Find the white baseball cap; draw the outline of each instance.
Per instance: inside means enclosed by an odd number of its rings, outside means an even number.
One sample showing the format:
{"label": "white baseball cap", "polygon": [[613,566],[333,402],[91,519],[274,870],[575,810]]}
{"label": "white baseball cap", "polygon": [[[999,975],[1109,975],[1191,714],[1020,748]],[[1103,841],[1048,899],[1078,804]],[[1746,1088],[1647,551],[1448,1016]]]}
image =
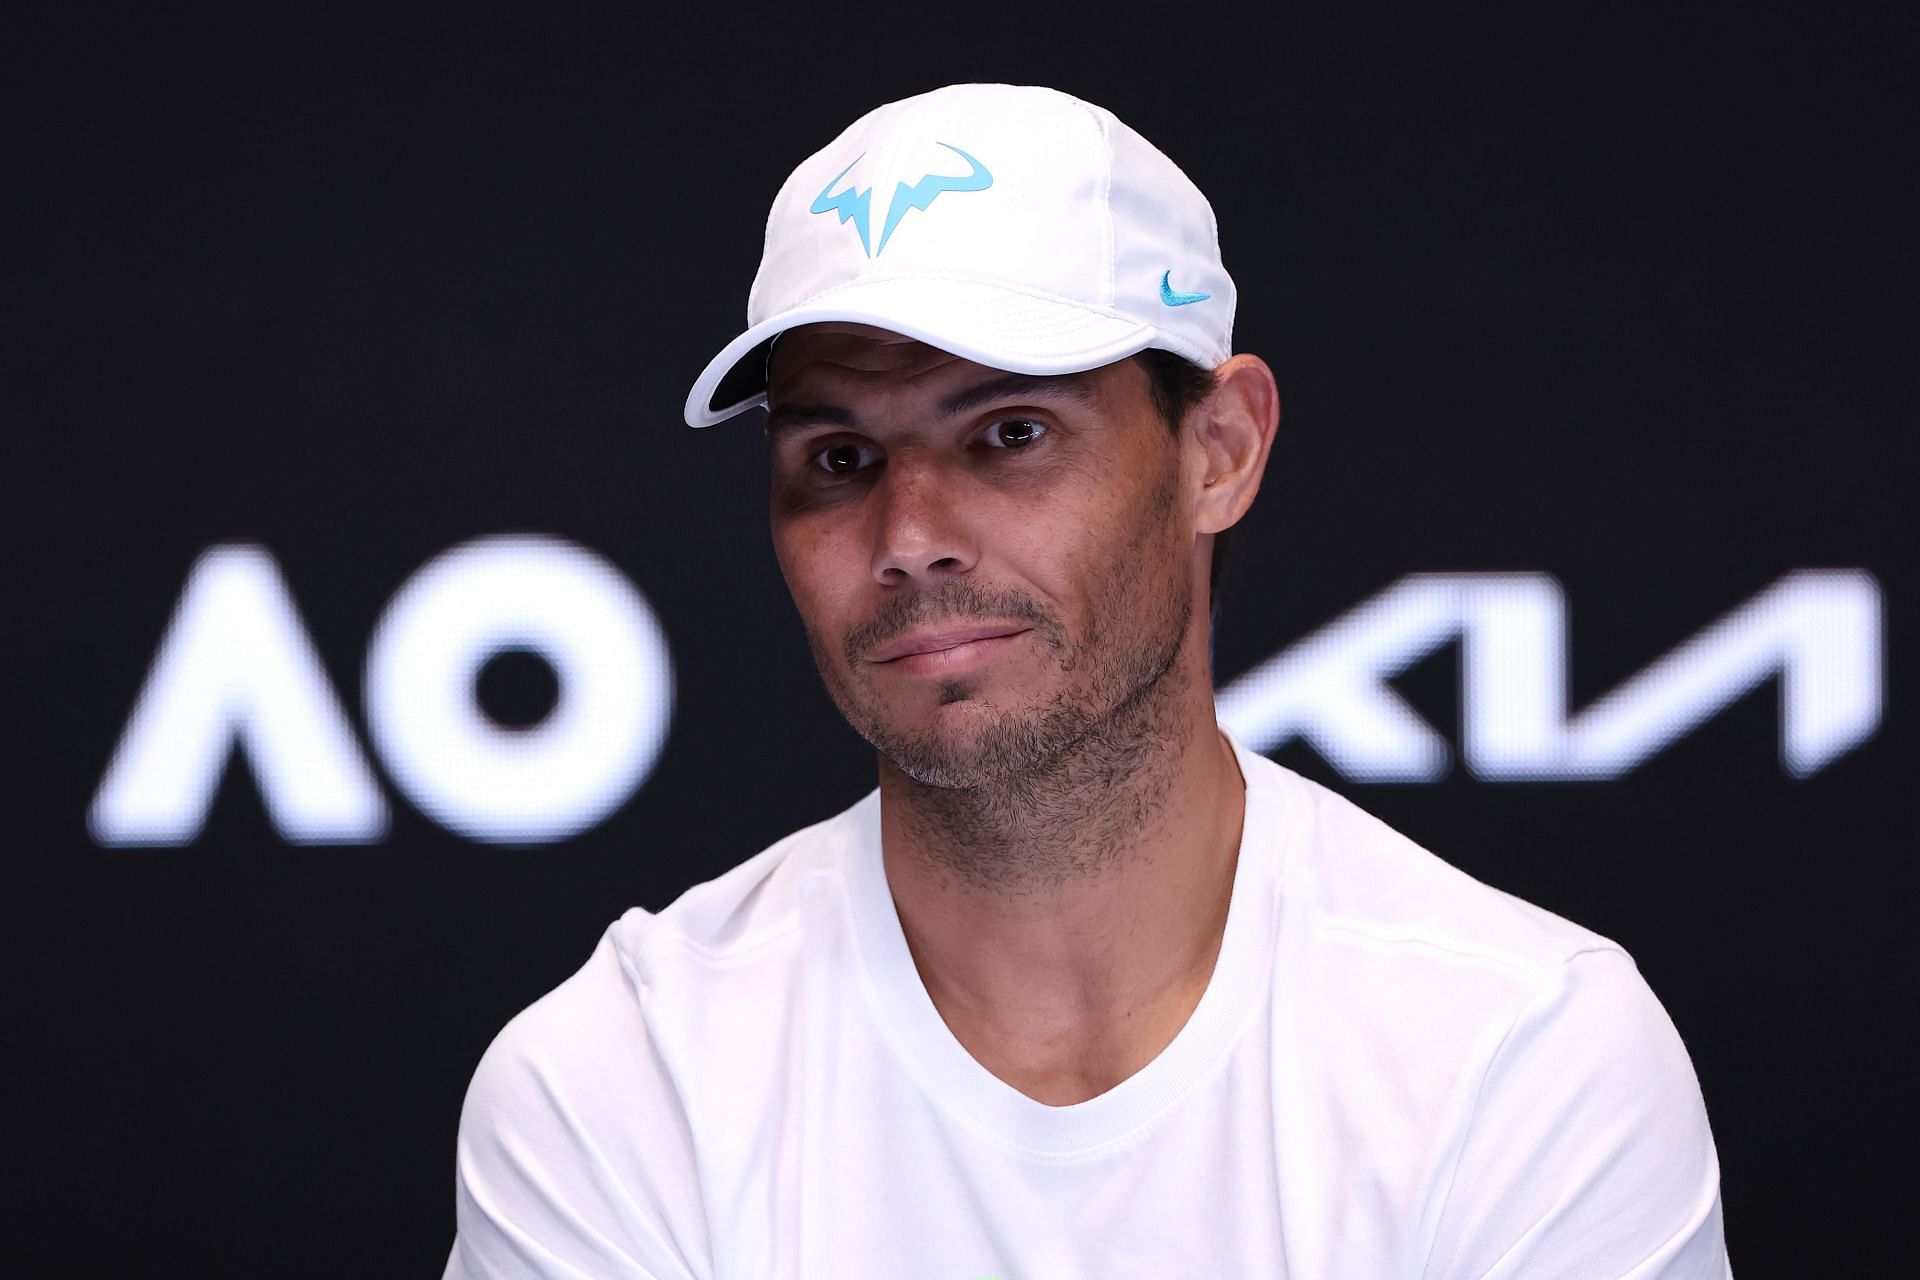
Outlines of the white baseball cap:
{"label": "white baseball cap", "polygon": [[1215,219],[1203,194],[1172,161],[1109,111],[1050,88],[961,83],[885,105],[868,113],[793,171],[769,211],[763,257],[748,301],[748,327],[709,362],[689,393],[684,415],[691,426],[710,426],[766,402],[766,366],[773,340],[788,328],[825,321],[857,322],[899,333],[992,368],[1037,375],[1078,372],[1161,347],[1212,369],[1229,357],[1236,291],[1220,259]]}

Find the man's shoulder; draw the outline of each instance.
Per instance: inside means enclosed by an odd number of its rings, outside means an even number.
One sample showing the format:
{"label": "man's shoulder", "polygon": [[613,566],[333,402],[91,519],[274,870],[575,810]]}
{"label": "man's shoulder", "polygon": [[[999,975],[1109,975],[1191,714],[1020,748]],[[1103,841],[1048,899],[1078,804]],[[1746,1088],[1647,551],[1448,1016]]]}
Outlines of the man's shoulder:
{"label": "man's shoulder", "polygon": [[[596,1132],[629,1135],[641,1150],[646,1132],[677,1132],[691,1144],[685,1108],[698,1097],[748,1089],[768,1031],[787,1002],[807,921],[838,917],[844,848],[867,834],[863,824],[877,820],[877,798],[871,795],[832,818],[795,832],[716,878],[694,886],[658,913],[635,907],[610,924],[583,966],[508,1022],[485,1053],[470,1088],[462,1125],[479,1153],[498,1147],[501,1133],[532,1133],[534,1141],[558,1145],[591,1112]],[[831,922],[824,931],[837,938],[843,930]]]}
{"label": "man's shoulder", "polygon": [[1341,794],[1262,757],[1252,757],[1248,787],[1275,796],[1284,851],[1282,898],[1286,915],[1332,943],[1420,954],[1434,963],[1505,970],[1521,978],[1544,979],[1576,955],[1597,950],[1620,951],[1614,942],[1553,912],[1477,880]]}
{"label": "man's shoulder", "polygon": [[[1292,1129],[1311,1132],[1327,1112],[1342,1116],[1356,1136],[1345,1147],[1370,1177],[1380,1152],[1413,1153],[1446,1191],[1426,1273],[1481,1276],[1512,1262],[1524,1273],[1550,1265],[1588,1275],[1624,1275],[1656,1248],[1675,1274],[1724,1276],[1717,1159],[1691,1061],[1672,1022],[1625,949],[1591,930],[1480,882],[1328,788],[1259,758],[1248,764],[1250,789],[1269,793],[1283,848],[1277,943],[1282,953],[1275,1033],[1293,1090],[1275,1102],[1298,1109]],[[1329,1156],[1316,1149],[1307,1156],[1317,1169]]]}
{"label": "man's shoulder", "polygon": [[847,860],[858,841],[877,837],[878,793],[872,791],[842,812],[789,834],[715,878],[690,887],[659,913],[631,909],[608,930],[614,947],[642,985],[662,968],[686,959],[709,969],[750,965],[756,957],[778,954],[797,941],[812,910],[838,910]]}

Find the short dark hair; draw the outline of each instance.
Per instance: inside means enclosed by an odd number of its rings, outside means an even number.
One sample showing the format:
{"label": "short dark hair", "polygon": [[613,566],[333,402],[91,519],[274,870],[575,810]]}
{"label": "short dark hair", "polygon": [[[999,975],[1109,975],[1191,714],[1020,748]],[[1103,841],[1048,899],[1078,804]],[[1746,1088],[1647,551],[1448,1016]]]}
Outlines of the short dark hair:
{"label": "short dark hair", "polygon": [[[1177,437],[1182,429],[1186,415],[1210,393],[1214,386],[1214,374],[1211,370],[1171,351],[1148,347],[1134,357],[1148,377],[1150,392],[1156,409]],[[1209,576],[1209,594],[1213,619],[1217,622],[1220,611],[1220,584],[1226,566],[1230,529],[1214,534]]]}

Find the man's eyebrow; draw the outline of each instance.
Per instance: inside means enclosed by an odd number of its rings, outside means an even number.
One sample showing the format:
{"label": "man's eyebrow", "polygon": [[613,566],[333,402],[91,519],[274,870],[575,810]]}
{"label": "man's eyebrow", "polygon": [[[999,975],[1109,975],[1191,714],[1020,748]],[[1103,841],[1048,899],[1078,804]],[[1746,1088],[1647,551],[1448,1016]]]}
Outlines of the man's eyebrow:
{"label": "man's eyebrow", "polygon": [[859,425],[856,415],[846,409],[837,406],[784,404],[769,407],[765,430],[769,440],[804,427],[826,424],[856,430]]}
{"label": "man's eyebrow", "polygon": [[[1096,399],[1088,374],[1034,375],[1006,371],[950,395],[939,403],[936,410],[944,417],[957,416],[996,400],[1020,397],[1067,399],[1090,404]],[[859,416],[846,408],[830,405],[783,404],[769,407],[765,430],[770,439],[807,427],[829,425],[851,430],[860,430]]]}
{"label": "man's eyebrow", "polygon": [[953,394],[940,403],[939,408],[944,416],[958,415],[995,400],[1020,396],[1059,399],[1070,399],[1089,404],[1096,399],[1087,374],[1035,375],[1009,372],[1001,374]]}

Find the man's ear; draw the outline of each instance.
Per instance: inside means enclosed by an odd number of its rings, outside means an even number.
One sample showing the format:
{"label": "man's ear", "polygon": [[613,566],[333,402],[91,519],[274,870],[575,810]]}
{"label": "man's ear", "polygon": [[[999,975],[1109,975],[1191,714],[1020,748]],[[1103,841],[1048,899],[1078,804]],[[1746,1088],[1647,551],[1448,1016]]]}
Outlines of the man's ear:
{"label": "man's ear", "polygon": [[1281,409],[1276,381],[1269,366],[1256,356],[1235,355],[1216,369],[1213,390],[1191,412],[1192,441],[1205,454],[1196,514],[1196,533],[1218,533],[1237,523],[1248,510],[1256,494],[1277,429]]}

